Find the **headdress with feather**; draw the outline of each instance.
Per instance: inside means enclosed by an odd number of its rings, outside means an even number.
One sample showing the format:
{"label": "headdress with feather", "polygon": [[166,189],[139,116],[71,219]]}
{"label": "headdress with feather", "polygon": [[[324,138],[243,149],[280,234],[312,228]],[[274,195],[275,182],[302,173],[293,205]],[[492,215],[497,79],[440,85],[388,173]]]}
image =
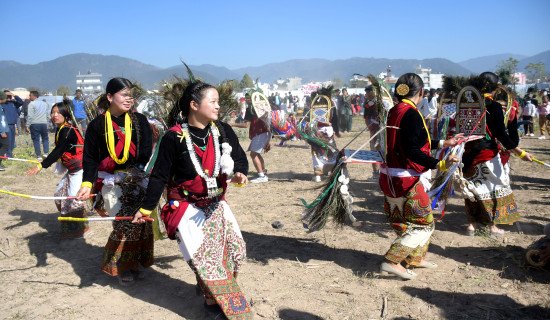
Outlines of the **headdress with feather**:
{"label": "headdress with feather", "polygon": [[[223,133],[222,135],[222,154],[220,158],[220,166],[222,173],[224,173],[228,176],[233,174],[234,162],[231,156],[232,147],[227,141],[227,137]],[[196,81],[194,76],[191,70],[187,64],[180,58],[181,62],[185,65],[189,78],[190,83],[195,83]],[[219,129],[221,134],[223,131],[222,125],[219,121],[215,121],[216,125]]]}

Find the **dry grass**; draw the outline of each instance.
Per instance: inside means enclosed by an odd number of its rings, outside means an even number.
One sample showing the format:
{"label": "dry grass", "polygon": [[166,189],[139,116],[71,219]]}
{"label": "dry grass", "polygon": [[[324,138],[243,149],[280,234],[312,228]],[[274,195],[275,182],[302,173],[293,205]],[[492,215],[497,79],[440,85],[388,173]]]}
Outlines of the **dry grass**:
{"label": "dry grass", "polygon": [[[372,169],[367,165],[350,165],[350,191],[355,199],[354,214],[363,224],[358,228],[347,226],[339,228],[330,223],[323,231],[308,234],[299,221],[303,208],[296,198],[302,197],[310,201],[316,196],[315,183],[311,181],[312,171],[310,149],[302,142],[289,142],[287,147],[274,147],[264,156],[269,173],[270,183],[228,189],[227,198],[238,220],[247,244],[248,260],[239,275],[239,283],[253,307],[257,319],[382,319],[383,301],[387,299],[385,319],[539,319],[550,318],[549,307],[550,273],[523,267],[524,249],[541,236],[543,224],[550,222],[546,210],[550,197],[550,172],[535,164],[525,164],[513,157],[512,185],[523,219],[521,223],[522,235],[515,226],[504,226],[506,238],[470,237],[463,234],[466,221],[461,198],[451,198],[446,216],[437,225],[427,258],[438,263],[439,269],[418,271],[419,277],[411,282],[378,275],[378,266],[395,236],[388,225],[382,210],[382,196],[376,183],[367,181]],[[0,318],[15,319],[129,319],[201,319],[203,314],[201,298],[195,295],[194,276],[183,259],[175,241],[163,240],[155,243],[156,264],[148,271],[146,279],[129,288],[121,288],[116,280],[99,271],[104,246],[111,228],[109,223],[92,223],[93,236],[83,241],[60,241],[55,205],[50,201],[31,200],[0,195],[0,246],[10,257],[0,254],[0,283],[5,298],[0,306]],[[23,173],[29,165],[9,163],[7,171],[0,173],[0,188],[40,195],[52,195],[59,178],[48,170],[28,179]],[[523,139],[522,146],[542,160],[549,160],[549,142],[535,139]],[[346,134],[336,141],[340,147],[353,138],[353,134]],[[270,224],[276,219],[285,225],[282,229],[273,229]],[[362,119],[354,118],[356,133],[362,128]],[[23,140],[15,153],[25,153]],[[249,142],[247,138],[242,144],[245,150]],[[360,137],[357,146],[365,141]]]}

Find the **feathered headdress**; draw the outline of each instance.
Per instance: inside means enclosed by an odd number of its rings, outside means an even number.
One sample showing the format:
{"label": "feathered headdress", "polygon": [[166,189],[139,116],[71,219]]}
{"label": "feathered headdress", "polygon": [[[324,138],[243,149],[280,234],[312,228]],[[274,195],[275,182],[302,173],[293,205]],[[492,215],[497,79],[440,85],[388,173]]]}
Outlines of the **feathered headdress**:
{"label": "feathered headdress", "polygon": [[[228,176],[232,175],[234,167],[234,162],[231,156],[232,146],[226,141],[228,141],[223,129],[222,124],[218,121],[216,121],[217,127],[222,137],[222,154],[220,158],[220,167],[222,172]],[[196,81],[194,76],[191,70],[187,64],[180,57],[180,61],[185,65],[189,78],[190,83],[195,83]]]}
{"label": "feathered headdress", "polygon": [[196,82],[195,78],[191,70],[188,65],[184,62],[182,58],[180,58],[180,60],[185,66],[186,67],[189,78],[190,83],[192,83]]}

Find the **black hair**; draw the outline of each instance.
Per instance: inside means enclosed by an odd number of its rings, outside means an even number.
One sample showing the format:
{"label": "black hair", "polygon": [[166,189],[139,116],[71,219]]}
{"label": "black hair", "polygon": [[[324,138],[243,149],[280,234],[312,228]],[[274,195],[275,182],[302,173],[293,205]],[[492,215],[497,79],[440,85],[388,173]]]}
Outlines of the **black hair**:
{"label": "black hair", "polygon": [[428,102],[432,102],[431,101],[433,98],[436,92],[436,89],[433,89],[433,88],[429,90],[429,93]]}
{"label": "black hair", "polygon": [[492,92],[497,89],[498,85],[499,78],[495,73],[491,72],[484,72],[479,75],[471,77],[470,84],[476,88],[482,93],[488,93]]}
{"label": "black hair", "polygon": [[64,117],[66,122],[75,127],[76,127],[76,123],[74,123],[71,113],[71,102],[68,100],[64,100],[63,102],[59,102],[54,104],[52,107],[50,115],[53,111],[53,108],[56,107],[58,108],[58,113]]}
{"label": "black hair", "polygon": [[198,81],[188,85],[178,102],[172,109],[169,115],[167,123],[169,127],[171,127],[179,123],[178,118],[181,115],[183,122],[187,122],[190,109],[190,105],[192,101],[194,101],[199,104],[203,100],[205,91],[209,89],[215,89],[215,87],[209,84],[202,82]]}
{"label": "black hair", "polygon": [[[399,77],[399,78],[395,84],[395,90],[394,95],[398,101],[416,96],[418,92],[422,90],[424,86],[424,84],[420,76],[414,73],[406,73]],[[397,90],[401,84],[405,84],[408,88],[408,92],[402,95],[399,94]]]}
{"label": "black hair", "polygon": [[29,94],[31,94],[37,98],[40,96],[38,92],[39,91],[34,90],[29,92],[31,93]]}
{"label": "black hair", "polygon": [[107,98],[107,94],[113,95],[122,90],[126,88],[131,89],[134,85],[127,79],[118,77],[116,78],[112,78],[107,84],[106,89],[106,93],[101,96],[98,101],[97,105],[99,109],[106,110],[110,108],[110,103]]}

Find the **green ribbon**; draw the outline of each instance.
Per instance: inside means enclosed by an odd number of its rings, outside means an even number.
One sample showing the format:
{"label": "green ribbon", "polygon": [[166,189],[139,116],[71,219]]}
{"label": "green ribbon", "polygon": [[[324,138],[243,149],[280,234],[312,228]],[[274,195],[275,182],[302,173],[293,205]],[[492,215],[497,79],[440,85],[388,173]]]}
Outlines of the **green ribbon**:
{"label": "green ribbon", "polygon": [[306,204],[308,203],[302,198],[299,198],[299,199],[305,207],[309,209],[313,207],[319,203],[327,194],[333,187],[338,179],[339,174],[340,176],[341,170],[339,170],[339,171],[336,175],[334,180],[331,184],[315,201],[310,204]]}
{"label": "green ribbon", "polygon": [[312,137],[304,132],[300,131],[299,130],[300,135],[309,140],[319,145],[323,148],[327,148],[327,144],[323,142]]}
{"label": "green ribbon", "polygon": [[156,161],[158,154],[160,146],[163,136],[161,136],[155,148],[155,151],[152,158],[149,162],[148,166],[145,171],[146,173],[150,174]]}

